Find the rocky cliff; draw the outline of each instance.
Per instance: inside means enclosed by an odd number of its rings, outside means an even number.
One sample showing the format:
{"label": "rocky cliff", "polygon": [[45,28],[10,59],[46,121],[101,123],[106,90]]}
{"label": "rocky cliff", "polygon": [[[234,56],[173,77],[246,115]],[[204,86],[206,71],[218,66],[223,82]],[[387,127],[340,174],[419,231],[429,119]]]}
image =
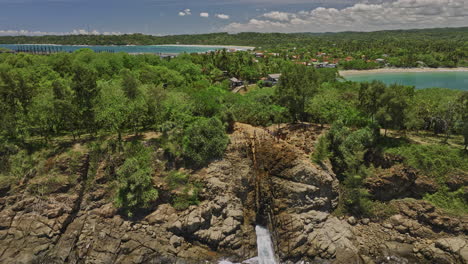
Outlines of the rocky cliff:
{"label": "rocky cliff", "polygon": [[[151,211],[137,219],[129,219],[121,215],[113,205],[109,190],[109,183],[98,175],[105,165],[99,167],[96,175],[89,175],[90,155],[84,155],[78,169],[71,172],[67,166],[67,160],[62,160],[61,174],[74,176],[77,184],[57,185],[45,196],[26,188],[27,182],[15,189],[3,193],[0,199],[0,263],[216,263],[223,258],[239,262],[256,256],[255,224],[267,225],[272,234],[275,250],[283,263],[295,263],[301,261],[322,263],[468,263],[468,218],[448,216],[425,202],[408,199],[394,201],[397,212],[385,221],[337,217],[332,214],[337,205],[339,197],[339,182],[328,165],[319,166],[311,163],[308,154],[312,152],[314,143],[323,130],[313,125],[293,125],[263,129],[237,123],[230,137],[231,142],[223,159],[211,163],[208,167],[192,173],[191,177],[203,184],[200,204],[181,211],[176,210],[162,197]],[[408,192],[418,195],[413,186],[421,186],[412,171],[387,168],[386,172],[368,184],[371,191],[385,199],[407,197]],[[394,187],[395,179],[404,182],[404,191]]]}

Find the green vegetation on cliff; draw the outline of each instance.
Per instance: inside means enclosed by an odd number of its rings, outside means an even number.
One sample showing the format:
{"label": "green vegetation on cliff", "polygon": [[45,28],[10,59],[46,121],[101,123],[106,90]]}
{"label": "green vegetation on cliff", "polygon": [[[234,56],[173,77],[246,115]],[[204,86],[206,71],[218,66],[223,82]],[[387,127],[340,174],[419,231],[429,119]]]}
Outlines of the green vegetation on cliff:
{"label": "green vegetation on cliff", "polygon": [[127,152],[127,156],[124,163],[116,171],[118,183],[118,187],[117,196],[115,202],[118,207],[122,208],[127,215],[131,216],[133,211],[140,208],[145,208],[149,207],[150,203],[156,200],[158,196],[157,190],[153,187],[152,180],[153,173],[152,164],[152,152],[147,148],[138,143],[134,143]]}
{"label": "green vegetation on cliff", "polygon": [[[28,184],[40,195],[52,192],[57,182],[71,185],[79,180],[75,173],[42,169],[50,157],[76,146],[85,146],[89,156],[88,175],[101,175],[106,180],[114,183],[115,191],[113,199],[126,215],[135,214],[140,209],[151,207],[164,187],[155,187],[154,177],[183,169],[197,170],[222,157],[229,142],[227,135],[235,121],[261,126],[283,123],[310,122],[333,124],[328,135],[318,142],[315,162],[326,164],[328,157],[342,185],[342,209],[350,213],[369,216],[382,215],[382,205],[366,190],[365,180],[373,176],[374,171],[366,155],[370,153],[385,154],[383,150],[401,156],[404,163],[430,176],[447,179],[454,170],[467,171],[464,149],[468,143],[467,92],[440,89],[416,90],[412,87],[395,84],[388,86],[380,82],[360,83],[338,81],[336,69],[317,69],[296,64],[278,57],[254,62],[251,54],[244,52],[231,53],[224,51],[203,55],[187,54],[168,60],[151,55],[100,54],[84,49],[71,54],[60,53],[47,56],[23,54],[0,54],[0,174],[1,192],[8,192],[17,185]],[[169,188],[172,204],[180,209],[197,204],[200,186],[190,180]],[[268,74],[283,72],[278,84],[272,87],[249,86]],[[228,80],[231,76],[246,80],[249,90],[244,94],[232,93]],[[415,133],[431,133],[436,141],[427,146],[410,137]],[[437,202],[439,196],[432,194],[427,199],[443,207],[449,203]],[[456,193],[453,197],[465,204],[464,197]],[[411,143],[389,146],[389,142],[401,142]],[[70,159],[80,159],[69,152]]]}

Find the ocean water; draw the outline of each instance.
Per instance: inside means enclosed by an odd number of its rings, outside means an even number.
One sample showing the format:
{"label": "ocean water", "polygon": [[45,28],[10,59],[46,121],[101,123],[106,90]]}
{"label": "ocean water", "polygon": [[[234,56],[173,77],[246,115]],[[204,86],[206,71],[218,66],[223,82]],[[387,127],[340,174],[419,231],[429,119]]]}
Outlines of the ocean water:
{"label": "ocean water", "polygon": [[468,72],[452,72],[446,71],[448,72],[418,72],[396,73],[365,73],[347,76],[344,78],[347,80],[361,82],[369,82],[373,80],[380,80],[387,84],[391,84],[395,83],[414,86],[418,89],[431,88],[435,87],[442,88],[447,88],[468,91]]}
{"label": "ocean water", "polygon": [[[165,54],[192,53],[198,53],[219,50],[226,47],[220,46],[185,46],[163,45],[149,45],[145,46],[141,45],[135,46],[92,46],[70,45],[29,45],[7,44],[0,44],[0,47],[16,50],[19,48],[32,48],[32,46],[39,48],[52,49],[59,50],[65,52],[71,52],[75,51],[79,49],[88,48],[93,50],[97,52],[104,51],[120,52],[131,53],[160,53]],[[243,48],[239,47],[239,49],[246,49],[248,48]]]}

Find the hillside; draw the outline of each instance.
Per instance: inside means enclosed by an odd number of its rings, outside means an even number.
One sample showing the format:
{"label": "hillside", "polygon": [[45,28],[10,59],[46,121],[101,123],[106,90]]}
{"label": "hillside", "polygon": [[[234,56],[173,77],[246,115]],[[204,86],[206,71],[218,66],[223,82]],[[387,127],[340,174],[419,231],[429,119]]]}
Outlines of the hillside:
{"label": "hillside", "polygon": [[[254,224],[267,224],[272,231],[276,251],[283,263],[289,261],[330,259],[337,263],[349,263],[350,258],[356,261],[382,260],[385,256],[413,261],[429,260],[445,263],[466,263],[468,250],[465,242],[467,233],[466,218],[447,214],[427,202],[401,198],[414,197],[432,188],[422,174],[395,161],[377,165],[383,172],[369,181],[370,192],[377,198],[392,199],[393,211],[388,212],[388,218],[361,218],[335,216],[339,197],[339,182],[328,163],[319,167],[309,161],[308,153],[314,152],[313,145],[325,129],[309,124],[275,126],[265,129],[237,123],[229,136],[231,142],[222,158],[199,170],[179,172],[187,175],[187,181],[178,182],[175,190],[162,167],[153,171],[152,181],[159,190],[159,199],[147,209],[128,219],[112,202],[114,173],[121,162],[121,154],[88,148],[95,142],[77,145],[49,157],[46,162],[34,167],[35,173],[26,176],[21,183],[2,190],[0,220],[2,241],[0,263],[67,263],[74,262],[97,263],[194,263],[204,260],[215,263],[223,258],[239,262],[257,255]],[[174,208],[174,195],[193,183],[200,185],[197,203],[183,208]],[[150,139],[141,142],[156,153],[162,153]],[[166,164],[164,157],[159,154],[154,159],[155,164]],[[58,181],[51,179],[52,174],[67,181]],[[399,186],[398,193],[393,193],[394,186]],[[282,140],[272,134],[281,134]]]}

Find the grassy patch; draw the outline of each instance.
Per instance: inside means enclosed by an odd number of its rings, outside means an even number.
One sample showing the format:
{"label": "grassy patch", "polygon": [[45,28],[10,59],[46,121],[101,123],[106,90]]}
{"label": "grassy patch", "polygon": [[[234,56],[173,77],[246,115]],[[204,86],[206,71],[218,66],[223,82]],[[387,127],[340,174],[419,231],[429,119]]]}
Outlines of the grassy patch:
{"label": "grassy patch", "polygon": [[424,145],[413,144],[409,145],[403,145],[396,147],[387,149],[386,152],[392,154],[402,156],[405,160],[406,164],[419,170],[425,174],[434,178],[441,182],[444,182],[447,174],[457,169],[464,171],[468,171],[468,156],[462,151],[446,145]]}
{"label": "grassy patch", "polygon": [[202,187],[201,183],[196,183],[190,182],[189,175],[183,172],[177,171],[171,171],[165,178],[167,184],[169,188],[173,194],[173,207],[178,210],[183,210],[187,209],[190,205],[197,205],[200,203],[199,198],[199,193]]}
{"label": "grassy patch", "polygon": [[189,206],[193,205],[197,205],[200,203],[199,198],[199,192],[201,189],[201,185],[199,184],[190,184],[184,188],[182,192],[176,195],[173,202],[173,207],[178,210],[184,210],[188,208]]}
{"label": "grassy patch", "polygon": [[461,215],[468,213],[468,206],[467,195],[463,188],[453,192],[449,191],[445,184],[449,177],[456,171],[468,172],[468,155],[459,148],[451,144],[416,144],[404,143],[404,139],[393,139],[386,143],[386,153],[402,156],[405,164],[417,169],[423,174],[433,178],[442,186],[440,190],[433,194],[426,194],[423,198],[436,206],[452,214]]}
{"label": "grassy patch", "polygon": [[169,172],[165,179],[170,189],[170,190],[174,190],[182,186],[184,186],[188,184],[189,179],[189,175],[185,173],[178,171],[172,171],[170,172]]}
{"label": "grassy patch", "polygon": [[57,192],[65,192],[73,186],[77,184],[81,172],[80,170],[83,164],[83,153],[72,150],[63,153],[56,157],[51,157],[47,159],[40,160],[36,166],[36,176],[28,182],[28,190],[32,193],[41,196]]}
{"label": "grassy patch", "polygon": [[460,215],[468,214],[468,201],[467,199],[468,195],[462,187],[458,190],[453,192],[449,192],[448,188],[445,187],[433,194],[428,194],[424,196],[424,199],[430,202],[436,206],[443,209],[451,214]]}
{"label": "grassy patch", "polygon": [[28,183],[28,190],[33,194],[41,196],[50,194],[56,192],[67,191],[71,185],[76,183],[76,177],[73,177],[61,174],[49,174],[47,175],[43,175],[35,177]]}

